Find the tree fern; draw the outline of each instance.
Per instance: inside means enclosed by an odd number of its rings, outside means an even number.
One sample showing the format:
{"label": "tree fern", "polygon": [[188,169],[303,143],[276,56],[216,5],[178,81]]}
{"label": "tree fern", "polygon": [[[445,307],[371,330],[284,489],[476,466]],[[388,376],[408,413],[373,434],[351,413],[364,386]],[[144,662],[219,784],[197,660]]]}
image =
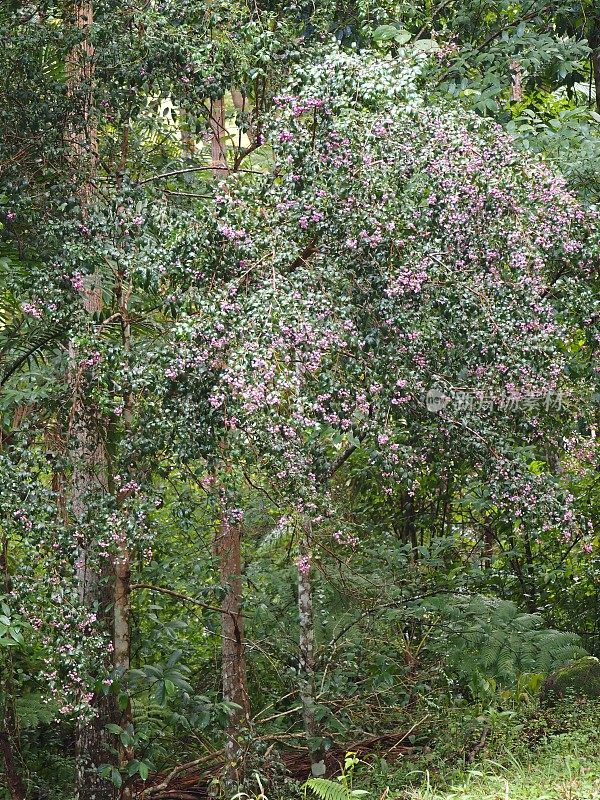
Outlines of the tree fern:
{"label": "tree fern", "polygon": [[577,635],[543,627],[543,618],[538,614],[522,613],[514,603],[478,595],[473,597],[447,596],[434,598],[418,605],[418,613],[438,616],[439,623],[432,647],[442,655],[450,670],[468,682],[476,676],[491,679],[504,686],[514,686],[523,673],[548,673],[567,662],[586,655]]}
{"label": "tree fern", "polygon": [[41,725],[48,725],[54,722],[58,714],[58,705],[53,701],[49,701],[45,696],[40,693],[26,693],[17,699],[16,704],[17,717],[21,728],[27,730],[31,730]]}

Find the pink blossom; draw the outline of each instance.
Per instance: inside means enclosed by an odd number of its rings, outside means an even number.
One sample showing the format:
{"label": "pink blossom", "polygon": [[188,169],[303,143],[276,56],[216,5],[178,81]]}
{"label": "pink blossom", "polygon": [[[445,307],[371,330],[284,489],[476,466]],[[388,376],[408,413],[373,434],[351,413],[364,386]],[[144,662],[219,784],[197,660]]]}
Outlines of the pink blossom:
{"label": "pink blossom", "polygon": [[300,573],[305,575],[309,573],[311,568],[311,564],[310,559],[308,555],[302,555],[297,559],[296,564],[297,568]]}

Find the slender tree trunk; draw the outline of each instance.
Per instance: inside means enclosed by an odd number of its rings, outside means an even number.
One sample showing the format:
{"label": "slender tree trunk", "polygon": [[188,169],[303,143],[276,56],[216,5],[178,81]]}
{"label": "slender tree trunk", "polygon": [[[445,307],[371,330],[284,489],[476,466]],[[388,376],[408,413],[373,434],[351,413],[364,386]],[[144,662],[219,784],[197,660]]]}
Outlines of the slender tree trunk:
{"label": "slender tree trunk", "polygon": [[5,713],[2,730],[0,728],[0,750],[4,763],[4,775],[11,800],[25,800],[26,796],[26,788],[21,778],[20,773],[15,760],[13,745],[13,738],[8,729],[9,719]]}
{"label": "slender tree trunk", "polygon": [[224,700],[234,703],[239,707],[233,711],[229,718],[227,729],[227,777],[231,782],[240,783],[244,775],[244,755],[241,739],[245,730],[249,725],[249,701],[247,687],[244,632],[244,622],[242,612],[242,579],[241,540],[242,530],[240,525],[229,520],[225,500],[222,504],[220,525],[215,544],[215,552],[219,559],[221,583],[225,590],[225,595],[222,602],[222,686]]}
{"label": "slender tree trunk", "polygon": [[224,98],[219,98],[211,101],[210,108],[210,118],[211,144],[213,175],[217,178],[224,177],[228,172],[225,141],[226,132],[225,123],[225,113]]}
{"label": "slender tree trunk", "polygon": [[[113,661],[116,673],[126,679],[128,673],[130,669],[130,645],[131,641],[130,622],[130,557],[127,549],[124,545],[119,548],[114,567],[115,572],[114,585],[114,646]],[[118,767],[125,770],[134,757],[133,747],[119,743]],[[132,713],[131,704],[129,696],[125,707],[121,712],[120,717],[117,722],[124,730],[132,731]],[[132,793],[130,783],[125,781],[122,786],[119,796],[122,800],[130,800]]]}
{"label": "slender tree trunk", "polygon": [[[82,376],[76,347],[70,344],[70,374],[73,405],[70,448],[73,460],[72,483],[70,489],[71,511],[82,540],[77,569],[80,599],[83,606],[97,612],[108,633],[110,629],[109,610],[112,599],[107,588],[109,575],[100,573],[92,558],[93,543],[85,533],[90,527],[90,505],[95,497],[108,490],[108,476],[106,452],[94,421],[94,415],[81,391]],[[91,198],[97,159],[97,133],[93,118],[92,90],[94,49],[90,36],[94,10],[92,0],[76,0],[69,8],[74,24],[82,33],[81,41],[71,52],[67,65],[67,89],[73,100],[77,114],[67,132],[73,165],[73,176],[84,219]],[[98,776],[97,767],[110,761],[106,726],[114,717],[111,699],[101,693],[94,697],[91,704],[96,714],[91,720],[82,720],[78,723],[76,746],[76,800],[110,800],[116,795],[112,783]],[[85,311],[89,316],[102,310],[102,291],[99,279],[94,275],[83,290],[82,303]]]}
{"label": "slender tree trunk", "polygon": [[532,594],[530,584],[528,579],[528,575],[524,573],[518,551],[516,539],[511,527],[507,532],[507,540],[511,550],[515,554],[509,559],[517,578],[525,606],[529,613],[537,613],[537,608],[535,598]]}
{"label": "slender tree trunk", "polygon": [[406,541],[410,541],[410,543],[412,548],[411,557],[414,561],[418,560],[418,543],[416,525],[416,513],[413,499],[407,492],[406,496],[405,509]]}
{"label": "slender tree trunk", "polygon": [[[124,541],[119,544],[118,552],[114,561],[114,647],[113,662],[116,673],[126,680],[130,669],[131,635],[130,601],[131,581],[131,558],[127,543]],[[128,308],[129,289],[125,287],[125,276],[120,273],[117,288],[117,299],[120,315],[123,350],[128,364],[131,350],[131,329]],[[131,431],[133,398],[131,390],[127,385],[124,395],[123,421],[127,433]],[[122,710],[118,724],[125,730],[133,730],[133,718],[130,697]],[[125,769],[135,756],[132,746],[120,743],[118,764],[121,769]],[[125,781],[120,792],[120,800],[130,800],[132,793],[130,782]],[[117,496],[117,503],[120,507],[125,497]]]}
{"label": "slender tree trunk", "polygon": [[[16,758],[18,735],[17,724],[14,705],[14,688],[12,683],[13,669],[12,656],[10,648],[6,648],[4,668],[0,685],[1,694],[5,696],[2,705],[2,715],[0,719],[0,754],[4,763],[4,775],[11,800],[26,800],[26,789]],[[8,570],[8,537],[5,533],[0,551],[0,574],[2,578],[2,592],[7,595],[11,589],[11,581]]]}
{"label": "slender tree trunk", "polygon": [[493,530],[490,522],[484,524],[484,552],[483,565],[485,569],[491,569],[493,561],[494,543]]}
{"label": "slender tree trunk", "polygon": [[298,566],[298,603],[300,630],[298,679],[304,726],[310,756],[312,776],[317,777],[323,776],[326,772],[324,747],[320,727],[316,715],[315,660],[315,639],[313,613],[312,588],[310,579],[311,565],[311,550],[310,546],[311,530],[311,523],[306,517],[303,521],[303,528]]}
{"label": "slender tree trunk", "polygon": [[86,204],[90,196],[97,160],[97,131],[92,112],[92,82],[94,74],[94,50],[90,35],[91,27],[93,23],[93,0],[80,0],[71,6],[70,11],[74,24],[84,34],[81,42],[72,50],[66,66],[67,74],[67,89],[76,104],[77,118],[67,131],[69,147],[75,168],[74,178],[78,181],[77,190],[82,206]]}
{"label": "slender tree trunk", "polygon": [[523,536],[527,574],[528,593],[532,607],[537,610],[538,603],[536,582],[535,577],[535,568],[530,536],[528,530],[523,530]]}
{"label": "slender tree trunk", "polygon": [[600,14],[598,14],[594,20],[590,34],[589,43],[591,48],[590,63],[595,92],[595,104],[597,112],[600,113]]}
{"label": "slender tree trunk", "polygon": [[179,128],[182,147],[182,155],[186,158],[193,158],[196,153],[196,141],[195,136],[190,127],[191,118],[185,110],[180,109],[179,114],[180,123]]}
{"label": "slender tree trunk", "polygon": [[515,60],[510,63],[511,83],[511,102],[520,102],[523,98],[522,75],[522,67],[518,61]]}
{"label": "slender tree trunk", "polygon": [[[108,491],[106,454],[90,419],[90,410],[85,407],[85,399],[75,396],[75,403],[79,405],[78,416],[72,430],[73,450],[73,475],[70,490],[72,513],[79,533],[85,537],[80,550],[77,571],[80,599],[83,606],[91,611],[95,611],[107,634],[111,631],[110,608],[112,599],[110,595],[108,565],[101,571],[93,559],[93,541],[83,533],[91,527],[93,537],[93,525],[90,517],[92,501],[101,493]],[[100,765],[111,761],[105,725],[113,721],[114,710],[111,698],[101,693],[93,697],[91,704],[96,714],[92,719],[80,721],[78,725],[76,748],[76,797],[80,800],[110,800],[114,795],[114,788],[111,782],[101,778],[96,771]]]}

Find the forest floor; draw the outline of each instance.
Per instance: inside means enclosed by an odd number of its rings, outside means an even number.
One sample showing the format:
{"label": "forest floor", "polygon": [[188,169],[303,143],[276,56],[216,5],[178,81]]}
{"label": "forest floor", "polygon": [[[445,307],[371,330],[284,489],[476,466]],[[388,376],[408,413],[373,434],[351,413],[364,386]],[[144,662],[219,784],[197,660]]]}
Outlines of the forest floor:
{"label": "forest floor", "polygon": [[526,761],[507,759],[505,764],[488,760],[467,772],[447,789],[440,791],[426,785],[405,795],[406,800],[474,800],[600,800],[600,755],[595,748],[593,753],[579,740],[567,741],[569,735],[563,735]]}
{"label": "forest floor", "polygon": [[[422,759],[402,758],[382,773],[374,761],[369,769],[359,769],[354,778],[354,788],[368,791],[367,800],[600,800],[600,701],[565,702],[561,708],[545,709],[539,707],[499,713],[495,722],[484,712],[476,717],[487,726],[492,721],[491,733],[472,764],[464,763],[470,748],[464,746],[462,758],[457,752],[459,734],[452,724],[453,711],[449,709],[448,727],[443,732],[439,727],[434,748]],[[464,741],[474,741],[471,731]]]}
{"label": "forest floor", "polygon": [[586,718],[573,725],[566,723],[564,732],[549,733],[534,743],[530,743],[525,731],[523,737],[489,754],[468,768],[455,769],[445,774],[442,768],[433,780],[426,771],[421,787],[398,794],[390,793],[388,797],[400,800],[600,800],[600,731],[594,719]]}

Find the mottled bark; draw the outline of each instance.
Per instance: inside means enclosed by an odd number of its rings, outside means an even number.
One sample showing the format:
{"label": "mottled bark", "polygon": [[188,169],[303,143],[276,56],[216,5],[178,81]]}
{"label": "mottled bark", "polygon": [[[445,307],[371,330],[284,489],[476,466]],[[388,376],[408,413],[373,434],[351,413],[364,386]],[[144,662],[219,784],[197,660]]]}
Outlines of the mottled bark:
{"label": "mottled bark", "polygon": [[523,98],[522,75],[522,67],[518,61],[512,61],[510,65],[511,79],[511,101],[516,102],[520,102]]}
{"label": "mottled bark", "polygon": [[326,772],[324,747],[320,727],[316,715],[315,660],[315,641],[311,578],[310,520],[304,519],[298,567],[298,605],[300,630],[298,679],[304,726],[310,756],[312,776],[316,777],[323,776]]}
{"label": "mottled bark", "polygon": [[[114,625],[113,631],[114,637],[113,665],[116,673],[126,680],[130,667],[131,633],[130,599],[131,583],[131,559],[127,542],[121,541],[114,562],[114,582],[113,603]],[[131,348],[131,329],[128,306],[130,290],[124,286],[125,275],[120,274],[117,286],[117,300],[120,314],[122,343],[125,356],[129,360]],[[133,397],[130,387],[126,385],[124,395],[123,423],[127,433],[131,430]],[[134,751],[132,746],[119,743],[119,751],[118,764],[121,769],[125,770],[134,757]],[[131,729],[133,724],[131,701],[128,696],[127,702],[116,722],[124,729]],[[130,800],[132,793],[130,782],[125,781],[119,793],[121,800]],[[120,508],[126,496],[118,495],[117,503]]]}
{"label": "mottled bark", "polygon": [[[106,454],[103,445],[94,429],[91,412],[77,392],[77,378],[73,376],[74,404],[76,417],[71,433],[73,472],[70,490],[70,508],[81,543],[78,560],[77,572],[80,600],[84,607],[96,613],[107,634],[110,630],[110,598],[108,565],[101,571],[93,557],[93,545],[88,533],[92,517],[91,507],[98,494],[108,491]],[[78,725],[76,747],[76,796],[78,800],[110,800],[115,794],[112,783],[101,778],[96,771],[99,766],[111,760],[105,726],[113,721],[114,709],[110,698],[101,693],[93,698],[91,703],[96,715],[92,720],[81,720]]]}
{"label": "mottled bark", "polygon": [[[89,534],[94,498],[108,490],[107,457],[95,420],[95,410],[90,408],[82,390],[82,372],[76,347],[70,344],[70,384],[72,399],[69,445],[73,466],[71,485],[69,490],[70,508],[80,541],[77,575],[80,599],[83,606],[96,614],[108,633],[110,629],[109,609],[112,600],[108,587],[108,568],[101,574],[93,556],[93,544]],[[66,133],[73,166],[73,179],[84,219],[92,196],[97,159],[97,134],[93,113],[94,50],[91,35],[94,8],[92,0],[77,0],[69,8],[71,20],[81,33],[81,40],[72,50],[66,65],[68,91],[73,101],[74,115]],[[106,730],[114,715],[111,699],[100,692],[91,702],[96,715],[90,720],[80,720],[77,727],[76,748],[76,782],[75,793],[77,800],[110,800],[116,795],[112,782],[100,778],[96,768],[110,760]],[[98,277],[91,276],[82,294],[82,305],[87,314],[92,315],[102,310],[102,287]]]}
{"label": "mottled bark", "polygon": [[94,50],[90,34],[93,21],[93,0],[80,0],[70,7],[70,15],[74,24],[82,33],[81,41],[72,50],[66,64],[67,80],[67,89],[75,104],[76,114],[66,131],[70,154],[75,166],[74,179],[77,183],[77,192],[83,207],[88,202],[92,189],[92,184],[97,162],[97,130],[93,116],[92,85],[94,74]]}
{"label": "mottled bark", "polygon": [[[130,557],[126,547],[122,545],[115,560],[114,597],[114,657],[113,661],[116,674],[127,677],[130,667],[130,646],[131,642],[130,619]],[[125,770],[135,755],[132,746],[119,743],[118,767]],[[127,703],[116,722],[124,729],[128,729],[132,724],[132,715],[131,704],[128,697]],[[119,797],[123,800],[129,800],[132,796],[131,786],[126,781],[120,791]]]}
{"label": "mottled bark", "polygon": [[0,731],[0,751],[4,764],[4,775],[0,777],[4,778],[6,782],[6,786],[11,800],[25,800],[26,796],[26,788],[21,778],[19,770],[16,763],[13,746],[13,739],[8,730],[8,721],[5,714],[3,723],[3,727]]}
{"label": "mottled bark", "polygon": [[484,527],[484,552],[483,565],[485,569],[490,569],[493,561],[494,545],[494,539],[492,527],[490,523],[486,523]]}
{"label": "mottled bark", "polygon": [[241,542],[242,530],[240,525],[229,521],[226,508],[223,502],[220,524],[215,543],[215,553],[219,559],[220,579],[225,592],[222,602],[222,684],[224,700],[234,703],[238,706],[231,714],[228,721],[226,750],[227,756],[227,779],[238,784],[242,780],[244,772],[243,749],[241,739],[249,724],[249,701],[247,689],[244,630],[244,622],[242,612],[242,573]]}

